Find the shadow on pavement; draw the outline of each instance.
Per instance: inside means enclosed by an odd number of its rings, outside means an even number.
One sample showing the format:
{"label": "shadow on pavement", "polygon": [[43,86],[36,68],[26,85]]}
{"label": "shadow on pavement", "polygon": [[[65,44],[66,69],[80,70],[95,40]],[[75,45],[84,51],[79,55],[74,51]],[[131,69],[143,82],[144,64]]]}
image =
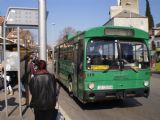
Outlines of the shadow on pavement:
{"label": "shadow on pavement", "polygon": [[11,116],[14,111],[18,108],[18,105],[16,105],[12,111],[7,115],[10,116]]}
{"label": "shadow on pavement", "polygon": [[130,98],[123,100],[109,100],[102,102],[87,103],[85,104],[81,103],[77,98],[74,98],[75,102],[84,110],[90,110],[105,109],[120,108],[126,108],[133,107],[142,106],[142,104],[135,99],[131,98]]}
{"label": "shadow on pavement", "polygon": [[[12,97],[8,99],[8,106],[18,106],[18,103],[15,102],[16,98]],[[2,111],[5,107],[5,100],[1,100],[3,101],[0,101],[0,111]]]}
{"label": "shadow on pavement", "polygon": [[26,106],[24,110],[22,111],[22,115],[24,115],[27,111],[29,107],[30,106]]}
{"label": "shadow on pavement", "polygon": [[154,71],[152,71],[152,74],[160,74],[160,72]]}
{"label": "shadow on pavement", "polygon": [[[128,98],[124,100],[109,100],[98,102],[88,103],[84,104],[75,97],[74,96],[72,97],[77,104],[84,110],[90,110],[105,109],[120,108],[126,108],[133,107],[142,106],[142,104],[140,102],[133,98]],[[59,82],[58,82],[63,89],[69,94],[68,91],[64,85]]]}

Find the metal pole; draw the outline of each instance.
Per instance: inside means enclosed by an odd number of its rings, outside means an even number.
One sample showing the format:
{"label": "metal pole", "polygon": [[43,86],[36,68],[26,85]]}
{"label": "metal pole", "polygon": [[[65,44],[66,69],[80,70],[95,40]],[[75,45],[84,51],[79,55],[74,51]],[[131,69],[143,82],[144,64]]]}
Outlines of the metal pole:
{"label": "metal pole", "polygon": [[132,25],[131,18],[132,20],[131,16],[132,17],[131,15],[131,10],[130,12],[130,28]]}
{"label": "metal pole", "polygon": [[6,33],[5,35],[6,29],[5,31],[6,27],[5,25],[6,21],[4,19],[3,30],[3,46],[4,60],[4,66],[3,64],[4,72],[4,81],[5,95],[5,100],[6,112],[6,116],[8,119],[8,108],[7,95],[7,89],[6,85],[7,87],[6,80]]}
{"label": "metal pole", "polygon": [[46,48],[47,44],[46,29],[46,0],[39,0],[39,34],[40,46],[39,50],[40,48],[40,59],[47,61],[46,60]]}
{"label": "metal pole", "polygon": [[20,78],[20,34],[19,36],[20,32],[20,28],[18,25],[17,30],[17,38],[18,42],[17,40],[17,45],[18,59],[18,83],[19,97],[19,107],[20,117],[22,120],[22,112],[21,99],[21,90],[20,81],[21,83]]}
{"label": "metal pole", "polygon": [[[131,28],[132,25],[131,24],[132,23],[131,20],[132,15],[130,14],[132,14],[130,9],[129,12],[129,22],[131,23],[129,23]],[[132,2],[127,2],[126,5],[127,6],[131,7],[132,6]]]}
{"label": "metal pole", "polygon": [[[54,63],[53,58],[54,60],[54,47],[56,43],[54,43],[52,47],[52,62]],[[53,23],[52,24],[53,28],[52,26],[53,32],[53,37],[54,35],[54,26],[57,24]],[[54,65],[54,64],[52,66],[53,70],[55,66]]]}
{"label": "metal pole", "polygon": [[49,52],[47,48],[47,62],[46,60],[47,63],[49,59],[48,58],[49,57],[48,54]]}

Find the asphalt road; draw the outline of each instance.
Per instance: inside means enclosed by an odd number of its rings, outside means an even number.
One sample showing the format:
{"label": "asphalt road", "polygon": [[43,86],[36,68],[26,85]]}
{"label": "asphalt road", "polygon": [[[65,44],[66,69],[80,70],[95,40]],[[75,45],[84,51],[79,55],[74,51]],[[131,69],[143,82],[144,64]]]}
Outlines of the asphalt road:
{"label": "asphalt road", "polygon": [[[81,104],[77,99],[72,99],[65,90],[61,87],[60,91],[59,100],[58,99],[59,104],[59,108],[67,120],[160,120],[160,74],[154,74],[152,75],[151,84],[151,90],[149,98],[143,98],[129,99],[121,101],[109,101],[101,103],[93,103],[86,105]],[[20,120],[19,116],[18,97],[18,89],[16,86],[14,89],[15,93],[14,96],[8,96],[8,105],[9,120]],[[0,120],[5,120],[5,111],[4,92],[0,91]],[[33,111],[30,109],[26,109],[26,106],[23,106],[22,109],[23,119],[26,120],[34,120],[34,118]],[[48,68],[52,74],[52,66],[50,63],[48,66]]]}
{"label": "asphalt road", "polygon": [[85,105],[81,104],[78,100],[74,99],[71,98],[66,91],[62,88],[61,87],[59,98],[59,103],[61,107],[68,117],[72,120],[160,120],[160,74],[153,74],[151,80],[151,89],[149,98],[137,98],[120,101],[117,100],[98,103],[92,103]]}

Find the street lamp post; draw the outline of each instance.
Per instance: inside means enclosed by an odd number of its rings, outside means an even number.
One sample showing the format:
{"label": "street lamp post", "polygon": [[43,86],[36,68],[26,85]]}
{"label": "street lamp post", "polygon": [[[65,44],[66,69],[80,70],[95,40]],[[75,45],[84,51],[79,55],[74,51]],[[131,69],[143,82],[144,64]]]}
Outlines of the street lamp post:
{"label": "street lamp post", "polygon": [[[52,26],[53,30],[53,34],[54,32],[54,26],[57,25],[53,22],[54,23],[51,23],[53,27]],[[53,52],[54,54],[53,50],[54,52],[54,47],[51,47],[52,51],[52,56],[51,57],[53,60]]]}
{"label": "street lamp post", "polygon": [[[133,25],[131,24],[132,22],[131,23],[132,15],[132,14],[130,10],[129,11],[129,15],[130,23],[130,27]],[[131,2],[127,2],[126,5],[126,6],[130,6],[129,7],[133,4]]]}
{"label": "street lamp post", "polygon": [[53,23],[52,23],[53,26],[57,24]]}
{"label": "street lamp post", "polygon": [[[55,23],[51,23],[52,25],[52,32],[54,33],[54,27],[56,24]],[[53,35],[54,38],[54,34]]]}

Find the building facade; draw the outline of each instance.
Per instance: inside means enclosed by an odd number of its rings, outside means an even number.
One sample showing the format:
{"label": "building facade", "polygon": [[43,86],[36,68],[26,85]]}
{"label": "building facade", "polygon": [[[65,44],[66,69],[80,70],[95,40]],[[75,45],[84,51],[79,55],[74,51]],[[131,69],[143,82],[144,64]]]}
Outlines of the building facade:
{"label": "building facade", "polygon": [[111,6],[110,9],[110,16],[111,18],[117,15],[119,15],[117,14],[125,10],[128,11],[132,12],[133,13],[139,14],[139,0],[118,0],[117,2],[117,6]]}
{"label": "building facade", "polygon": [[103,25],[106,26],[126,26],[138,28],[143,30],[147,32],[148,32],[148,18],[143,16],[139,15],[139,0],[117,0],[117,6],[111,6],[110,9],[110,20]]}

